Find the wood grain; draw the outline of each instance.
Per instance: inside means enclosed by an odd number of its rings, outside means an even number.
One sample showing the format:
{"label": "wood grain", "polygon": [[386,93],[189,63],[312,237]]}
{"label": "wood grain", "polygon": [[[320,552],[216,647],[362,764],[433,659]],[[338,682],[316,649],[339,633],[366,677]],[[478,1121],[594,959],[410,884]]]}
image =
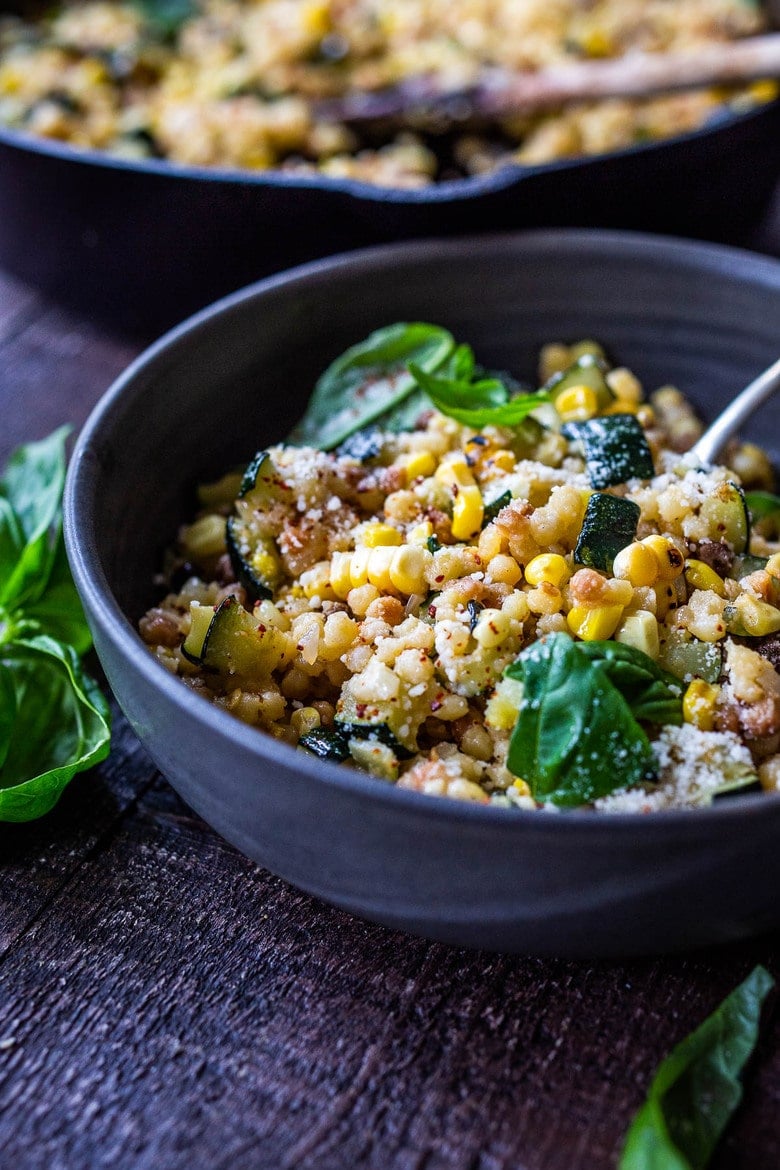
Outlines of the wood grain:
{"label": "wood grain", "polygon": [[[243,858],[189,811],[159,777],[119,715],[112,755],[101,767],[75,780],[54,812],[33,825],[0,827],[0,1165],[3,1170],[304,1170],[604,1170],[615,1165],[623,1134],[658,1061],[760,960],[780,978],[780,937],[761,939],[736,947],[657,961],[605,964],[543,961],[454,950],[370,926],[299,893]],[[138,349],[137,343],[104,334],[0,276],[0,459],[17,442],[68,418],[79,423],[104,387]],[[745,1102],[714,1160],[714,1170],[776,1170],[780,1157],[780,1015],[769,1019],[748,1080]],[[767,226],[763,244],[772,248],[780,233]]]}

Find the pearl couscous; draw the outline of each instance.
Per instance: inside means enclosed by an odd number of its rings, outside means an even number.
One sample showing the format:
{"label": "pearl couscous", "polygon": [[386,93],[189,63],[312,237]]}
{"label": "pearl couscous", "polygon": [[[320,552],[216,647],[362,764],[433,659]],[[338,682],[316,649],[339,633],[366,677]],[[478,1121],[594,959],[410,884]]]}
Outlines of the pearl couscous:
{"label": "pearl couscous", "polygon": [[[629,369],[610,367],[596,342],[546,345],[540,360],[541,392],[527,393],[509,375],[489,375],[474,366],[468,347],[445,348],[449,334],[432,326],[393,326],[390,331],[429,330],[426,373],[414,363],[369,368],[362,353],[377,353],[376,334],[332,365],[317,385],[312,409],[329,411],[322,446],[281,444],[259,453],[247,469],[200,488],[200,513],[181,530],[163,577],[166,596],[140,620],[140,634],[162,665],[195,691],[245,722],[306,751],[370,771],[386,782],[423,793],[526,808],[586,805],[608,812],[699,805],[732,788],[778,789],[780,776],[780,553],[769,459],[753,444],[733,444],[726,465],[703,467],[688,449],[702,429],[686,399],[670,385],[648,394]],[[407,418],[382,413],[382,393],[397,405],[404,393]],[[293,436],[307,441],[319,421],[313,417]],[[333,393],[348,394],[342,414],[333,411]],[[755,498],[765,518],[751,525],[750,507]],[[373,413],[380,429],[358,425]]]}
{"label": "pearl couscous", "polygon": [[125,3],[67,2],[33,23],[8,15],[0,18],[0,122],[35,135],[131,159],[158,157],[181,165],[322,174],[396,187],[417,187],[449,178],[487,173],[512,162],[536,164],[569,157],[602,153],[693,130],[726,109],[743,109],[776,95],[772,82],[729,90],[709,89],[648,99],[591,101],[536,115],[508,117],[490,124],[422,126],[414,117],[358,131],[323,111],[322,101],[350,94],[381,91],[414,76],[434,77],[442,87],[456,90],[474,83],[485,66],[528,71],[566,60],[622,56],[631,52],[688,51],[760,32],[766,25],[759,5],[743,0],[528,0],[208,0],[139,0]]}

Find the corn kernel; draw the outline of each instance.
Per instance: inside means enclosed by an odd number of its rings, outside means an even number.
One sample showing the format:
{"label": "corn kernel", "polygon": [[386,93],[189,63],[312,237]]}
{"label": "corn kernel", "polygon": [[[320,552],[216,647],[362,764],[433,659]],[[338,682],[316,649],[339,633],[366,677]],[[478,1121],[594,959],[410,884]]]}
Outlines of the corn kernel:
{"label": "corn kernel", "polygon": [[372,548],[383,546],[399,546],[402,542],[402,537],[398,529],[383,523],[367,524],[360,534],[362,543],[365,547]]}
{"label": "corn kernel", "polygon": [[614,635],[616,641],[640,650],[654,660],[658,659],[660,655],[660,646],[658,624],[655,615],[645,610],[639,610],[623,618]]}
{"label": "corn kernel", "polygon": [[393,585],[390,573],[390,565],[397,551],[395,547],[379,546],[370,550],[367,568],[368,581],[379,589],[385,591],[393,591]]}
{"label": "corn kernel", "polygon": [[330,584],[334,592],[339,599],[345,599],[353,586],[351,579],[351,568],[352,554],[348,552],[337,552],[332,555],[330,571]]}
{"label": "corn kernel", "polygon": [[366,547],[355,549],[351,556],[350,568],[349,572],[351,585],[354,588],[358,588],[368,583],[368,572],[369,558],[375,550]]}
{"label": "corn kernel", "polygon": [[416,451],[406,456],[401,464],[405,480],[407,486],[418,478],[432,476],[436,468],[436,458],[430,451]]}
{"label": "corn kernel", "polygon": [[706,563],[696,559],[687,559],[685,563],[685,578],[687,583],[692,590],[701,590],[714,592],[720,597],[725,597],[725,588],[723,579]]}
{"label": "corn kernel", "polygon": [[513,557],[505,554],[499,554],[490,560],[487,569],[486,578],[490,583],[501,582],[513,586],[522,578],[522,570]]}
{"label": "corn kernel", "polygon": [[427,570],[433,559],[432,554],[422,546],[407,544],[393,551],[393,555],[389,566],[389,575],[392,586],[401,593],[409,595],[426,593],[428,588],[426,577]]}
{"label": "corn kernel", "polygon": [[648,429],[654,425],[656,420],[655,412],[652,406],[646,403],[641,403],[636,410],[636,416],[637,420],[644,429]]}
{"label": "corn kernel", "polygon": [[299,579],[306,598],[317,596],[324,600],[335,600],[335,592],[330,583],[331,566],[328,560],[316,563],[312,568],[301,573]]}
{"label": "corn kernel", "polygon": [[603,409],[601,413],[604,415],[629,414],[637,416],[643,405],[627,400],[616,400]]}
{"label": "corn kernel", "polygon": [[516,460],[512,452],[507,449],[500,449],[491,454],[489,460],[490,466],[495,468],[503,472],[508,473],[514,469]]}
{"label": "corn kernel", "polygon": [[536,586],[540,585],[544,582],[560,587],[571,575],[571,570],[565,558],[558,554],[547,553],[536,556],[528,563],[525,569],[525,577],[529,584]]}
{"label": "corn kernel", "polygon": [[484,514],[484,505],[481,493],[477,486],[460,488],[453,504],[452,533],[456,539],[462,541],[470,539],[480,531]]}
{"label": "corn kernel", "polygon": [[695,678],[688,686],[683,697],[683,717],[686,722],[694,725],[704,731],[710,731],[714,728],[716,702],[720,691],[720,687]]}
{"label": "corn kernel", "polygon": [[576,606],[571,609],[567,616],[567,623],[574,634],[585,641],[605,640],[612,636],[620,622],[625,607],[618,605],[596,607]]}
{"label": "corn kernel", "polygon": [[408,534],[407,539],[410,543],[424,546],[433,534],[433,526],[430,520],[426,520],[416,525]]}
{"label": "corn kernel", "polygon": [[628,580],[632,586],[641,587],[653,585],[659,577],[659,564],[657,556],[652,549],[638,542],[634,542],[621,549],[616,555],[613,565],[613,575],[617,578]]}
{"label": "corn kernel", "polygon": [[598,411],[598,400],[596,392],[590,387],[585,385],[576,385],[563,390],[557,397],[555,401],[555,408],[563,421],[582,421],[592,418]]}
{"label": "corn kernel", "polygon": [[663,536],[656,534],[645,538],[639,543],[652,550],[657,559],[659,568],[659,580],[664,581],[673,581],[682,574],[685,564],[685,559],[679,549],[673,543]]}
{"label": "corn kernel", "polygon": [[481,612],[474,628],[473,635],[476,641],[485,648],[493,648],[502,644],[510,634],[511,624],[509,616],[494,608],[486,608]]}

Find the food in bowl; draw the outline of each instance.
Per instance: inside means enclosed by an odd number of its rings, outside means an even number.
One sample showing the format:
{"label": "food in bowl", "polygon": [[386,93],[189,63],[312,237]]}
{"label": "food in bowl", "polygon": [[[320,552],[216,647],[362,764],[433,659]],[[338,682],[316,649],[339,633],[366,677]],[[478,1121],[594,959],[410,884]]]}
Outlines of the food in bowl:
{"label": "food in bowl", "polygon": [[384,781],[419,792],[522,808],[590,807],[603,812],[700,806],[729,791],[780,785],[780,549],[770,461],[755,444],[734,445],[725,466],[705,467],[688,451],[702,427],[678,390],[663,386],[648,396],[632,371],[610,365],[598,342],[546,345],[540,356],[541,391],[478,366],[472,350],[436,325],[400,323],[377,331],[335,360],[318,380],[307,412],[288,442],[260,451],[246,468],[199,488],[200,513],[182,528],[160,578],[166,596],[140,620],[140,634],[161,663],[195,691],[245,722],[316,755],[367,770]]}
{"label": "food in bowl", "polygon": [[417,187],[448,178],[484,174],[510,163],[534,164],[606,152],[696,129],[729,109],[742,110],[776,95],[772,83],[663,96],[650,99],[593,101],[534,115],[431,125],[412,113],[358,129],[330,116],[320,102],[348,94],[374,93],[420,76],[433,76],[446,89],[472,85],[485,66],[527,71],[565,60],[620,56],[636,51],[690,50],[760,32],[766,24],[759,5],[739,0],[599,0],[593,3],[483,0],[261,0],[145,0],[117,3],[98,2],[64,3],[34,23],[9,16],[0,21],[0,121],[24,132],[131,159],[159,157],[181,165],[323,174],[394,187]]}

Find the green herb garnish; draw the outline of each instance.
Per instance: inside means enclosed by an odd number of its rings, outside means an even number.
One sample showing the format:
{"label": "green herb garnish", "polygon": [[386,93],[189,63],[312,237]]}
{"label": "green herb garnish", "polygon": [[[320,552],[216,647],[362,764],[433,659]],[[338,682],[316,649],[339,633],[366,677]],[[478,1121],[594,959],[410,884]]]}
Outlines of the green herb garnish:
{"label": "green herb garnish", "polygon": [[756,1046],[762,1006],[775,981],[762,966],[757,966],[743,983],[738,986],[699,1027],[679,1044],[657,1069],[644,1103],[630,1125],[618,1170],[704,1170],[730,1118],[742,1098],[741,1072]]}
{"label": "green herb garnish", "polygon": [[522,394],[511,397],[505,383],[497,378],[478,378],[474,381],[430,374],[410,362],[409,368],[420,387],[439,411],[464,425],[477,429],[490,425],[513,427],[519,425],[539,406],[551,400],[546,393]]}
{"label": "green herb garnish", "polygon": [[507,766],[512,773],[526,781],[535,800],[571,807],[588,803],[618,789],[657,780],[657,762],[647,736],[639,721],[680,724],[682,720],[682,689],[678,680],[660,670],[648,656],[632,647],[611,641],[576,642],[566,633],[556,633],[531,644],[505,671],[505,677],[522,682],[523,696],[509,748]]}
{"label": "green herb garnish", "polygon": [[313,445],[327,451],[336,447],[350,435],[374,423],[379,429],[402,429],[413,426],[425,403],[413,399],[409,415],[409,400],[419,388],[407,365],[412,362],[425,371],[436,371],[455,351],[455,341],[448,331],[437,326],[423,323],[397,323],[372,333],[363,341],[351,347],[331,364],[318,379],[305,415],[289,437],[293,443]]}
{"label": "green herb garnish", "polygon": [[61,499],[65,473],[65,427],[43,440],[21,447],[12,455],[0,484],[0,821],[28,821],[49,812],[74,774],[92,766],[109,753],[110,715],[106,701],[96,684],[81,668],[80,657],[91,646],[91,637],[67,563],[62,534]]}

